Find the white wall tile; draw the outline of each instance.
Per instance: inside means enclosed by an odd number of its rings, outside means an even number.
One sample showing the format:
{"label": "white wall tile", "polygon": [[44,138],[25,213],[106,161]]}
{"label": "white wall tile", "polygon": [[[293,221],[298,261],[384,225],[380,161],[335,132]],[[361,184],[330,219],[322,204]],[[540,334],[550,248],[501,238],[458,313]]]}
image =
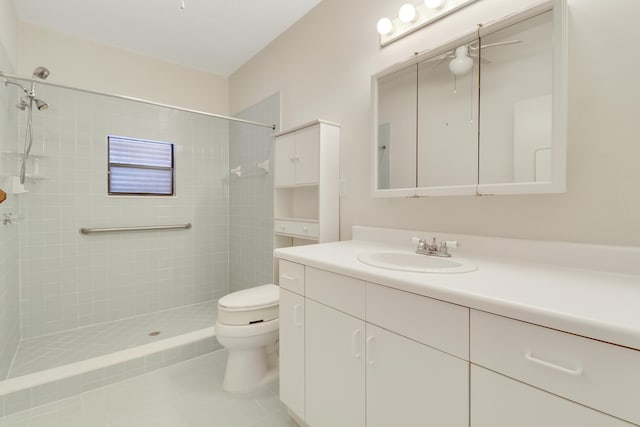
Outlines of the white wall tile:
{"label": "white wall tile", "polygon": [[[41,96],[52,106],[48,111],[34,115],[35,144],[32,153],[47,155],[38,162],[44,180],[31,183],[20,210],[25,219],[20,229],[23,286],[22,313],[22,337],[26,338],[59,330],[103,322],[212,299],[228,292],[228,246],[219,246],[210,242],[228,242],[228,189],[224,181],[228,166],[228,125],[226,121],[129,102],[42,86]],[[176,144],[176,180],[178,196],[174,198],[108,197],[106,193],[106,139],[109,134],[150,139],[160,138]],[[103,227],[145,225],[192,222],[193,230],[84,236],[78,233],[79,227]]]}

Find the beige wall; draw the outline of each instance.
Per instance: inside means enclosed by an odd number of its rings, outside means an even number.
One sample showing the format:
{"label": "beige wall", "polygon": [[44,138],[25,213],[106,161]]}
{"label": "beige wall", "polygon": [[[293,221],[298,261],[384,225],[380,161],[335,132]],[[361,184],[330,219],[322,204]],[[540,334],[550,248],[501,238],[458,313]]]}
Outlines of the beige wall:
{"label": "beige wall", "polygon": [[197,110],[224,115],[228,114],[228,85],[227,78],[117,48],[95,43],[48,30],[21,22],[20,27],[18,66],[18,74],[30,76],[36,66],[43,65],[51,70],[50,80],[59,83],[104,92],[114,93]]}
{"label": "beige wall", "polygon": [[341,227],[343,239],[349,238],[352,224],[435,230],[486,235],[630,245],[640,245],[640,141],[637,122],[640,109],[639,55],[635,54],[634,42],[640,39],[640,3],[636,0],[570,0],[570,53],[568,188],[567,194],[487,197],[459,197],[408,199],[371,199],[370,194],[370,76],[392,64],[453,37],[463,29],[469,29],[492,8],[522,6],[531,1],[481,0],[468,8],[383,49],[378,48],[375,25],[380,16],[395,15],[403,0],[324,0],[319,6],[230,77],[230,110],[236,112],[278,90],[282,93],[282,127],[286,128],[318,117],[342,123],[341,175],[348,180],[349,194],[341,202]]}

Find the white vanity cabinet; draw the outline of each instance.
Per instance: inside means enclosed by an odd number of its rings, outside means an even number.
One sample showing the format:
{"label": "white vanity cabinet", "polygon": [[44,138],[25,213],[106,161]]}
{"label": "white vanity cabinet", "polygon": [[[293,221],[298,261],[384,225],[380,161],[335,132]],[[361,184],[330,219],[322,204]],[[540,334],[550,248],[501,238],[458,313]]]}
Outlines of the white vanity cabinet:
{"label": "white vanity cabinet", "polygon": [[364,348],[365,322],[357,318],[306,298],[305,353],[305,378],[306,413],[305,422],[312,427],[365,427],[365,352]]}
{"label": "white vanity cabinet", "polygon": [[366,427],[387,427],[391,426],[418,427],[429,425],[444,427],[459,427],[468,426],[468,363],[435,349],[373,325],[367,323],[366,354]]}
{"label": "white vanity cabinet", "polygon": [[592,427],[630,427],[634,425],[589,408],[480,367],[472,364],[470,377],[471,385],[471,426],[476,427],[565,427],[569,426]]}
{"label": "white vanity cabinet", "polygon": [[459,427],[468,426],[469,384],[468,344],[469,332],[469,310],[463,307],[374,284],[366,283],[366,309],[367,331],[366,335],[367,389],[367,427],[383,427],[390,426],[417,427],[427,425],[446,427]]}
{"label": "white vanity cabinet", "polygon": [[[478,270],[462,274],[422,273],[376,268],[358,260],[365,254],[401,252],[414,259],[408,240],[426,233],[418,231],[354,227],[354,240],[276,250],[275,255],[281,267],[280,285],[298,293],[306,310],[304,331],[298,331],[297,357],[305,362],[303,375],[298,365],[281,366],[283,378],[290,378],[292,368],[298,373],[297,391],[304,394],[305,413],[296,412],[309,427],[341,426],[358,427],[443,427],[613,427],[640,426],[640,320],[637,303],[640,299],[640,248],[621,248],[450,235],[439,236],[440,240],[463,241],[468,252],[457,252],[452,261],[477,264]],[[571,254],[570,264],[556,263],[558,254]],[[607,269],[593,270],[587,267],[600,263]],[[290,329],[282,327],[282,334],[291,334]],[[433,261],[417,258],[416,263]]]}
{"label": "white vanity cabinet", "polygon": [[[471,378],[472,427],[482,427],[516,425],[557,426],[578,425],[588,427],[633,425],[618,420],[612,416],[640,425],[640,352],[630,349],[488,313],[471,310],[471,339],[470,358],[473,366]],[[517,417],[528,417],[525,423]]]}
{"label": "white vanity cabinet", "polygon": [[313,427],[365,427],[365,321],[365,283],[360,280],[305,266],[305,369],[306,423]]}
{"label": "white vanity cabinet", "polygon": [[[387,427],[393,425],[408,427],[431,425],[458,427],[468,426],[468,386],[469,366],[465,358],[468,354],[468,309],[439,301],[369,283],[349,277],[306,266],[304,270],[304,357],[300,357],[300,330],[292,327],[302,322],[293,320],[299,314],[300,294],[293,298],[288,290],[282,290],[285,297],[281,299],[281,367],[281,399],[295,415],[311,427]],[[299,288],[294,278],[300,274],[291,272],[298,264],[280,260],[280,287]],[[402,305],[407,299],[415,300],[412,305],[421,311],[408,313]],[[292,357],[284,352],[294,353],[299,358],[289,365]],[[304,360],[304,375],[300,377],[300,360]],[[294,387],[300,387],[300,381],[303,385],[293,397]],[[300,396],[304,401],[304,409],[300,409]]]}
{"label": "white vanity cabinet", "polygon": [[339,147],[340,129],[338,125],[318,120],[279,133],[274,136],[274,220],[275,248],[286,247],[309,243],[325,242],[339,240]]}
{"label": "white vanity cabinet", "polygon": [[305,413],[304,400],[304,347],[305,343],[304,326],[305,307],[303,297],[291,291],[281,288],[280,293],[280,339],[279,343],[280,355],[280,398],[298,417],[303,418]]}
{"label": "white vanity cabinet", "polygon": [[279,306],[279,360],[280,398],[293,413],[300,419],[305,419],[305,396],[304,392],[305,384],[304,360],[305,350],[305,314],[304,287],[304,265],[281,260],[279,266],[280,301]]}

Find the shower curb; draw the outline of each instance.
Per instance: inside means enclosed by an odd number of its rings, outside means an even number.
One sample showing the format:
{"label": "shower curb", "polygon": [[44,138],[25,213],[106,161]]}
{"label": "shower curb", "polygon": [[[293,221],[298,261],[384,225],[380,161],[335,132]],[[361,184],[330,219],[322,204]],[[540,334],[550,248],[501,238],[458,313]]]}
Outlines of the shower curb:
{"label": "shower curb", "polygon": [[0,418],[73,396],[179,363],[213,352],[222,348],[216,339],[214,326],[200,330],[106,355],[28,375],[12,380],[6,380],[0,387]]}

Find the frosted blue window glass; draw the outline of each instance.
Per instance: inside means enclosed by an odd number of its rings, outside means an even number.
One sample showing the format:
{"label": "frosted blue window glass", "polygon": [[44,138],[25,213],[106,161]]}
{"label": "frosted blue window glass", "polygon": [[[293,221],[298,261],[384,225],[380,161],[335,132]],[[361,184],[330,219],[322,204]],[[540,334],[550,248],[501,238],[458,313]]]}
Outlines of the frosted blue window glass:
{"label": "frosted blue window glass", "polygon": [[109,194],[150,195],[174,195],[174,149],[173,144],[169,143],[108,136],[109,172]]}

